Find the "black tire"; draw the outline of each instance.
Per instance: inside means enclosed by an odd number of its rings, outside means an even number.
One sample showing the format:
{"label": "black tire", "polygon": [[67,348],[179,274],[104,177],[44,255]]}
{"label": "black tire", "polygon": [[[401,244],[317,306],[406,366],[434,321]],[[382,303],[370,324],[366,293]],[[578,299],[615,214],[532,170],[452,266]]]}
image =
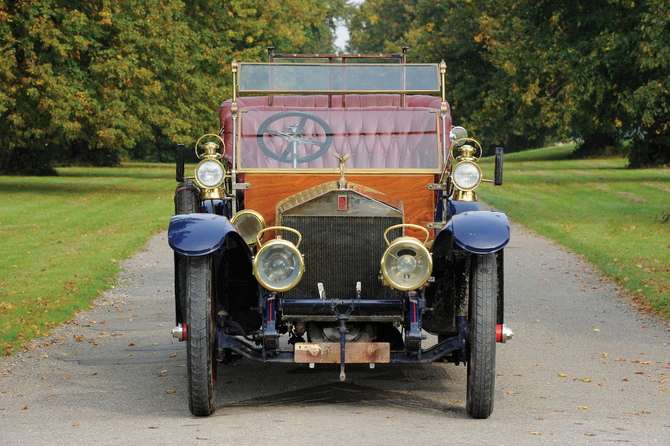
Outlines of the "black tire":
{"label": "black tire", "polygon": [[[175,289],[175,301],[176,323],[184,322],[186,315],[186,304],[185,300],[186,290],[186,257],[175,252],[174,257]],[[174,200],[175,202],[175,215],[178,215],[198,212],[199,205],[199,201],[197,193],[197,186],[191,181],[185,181],[177,186]]]}
{"label": "black tire", "polygon": [[194,416],[209,416],[216,410],[216,361],[214,356],[215,340],[215,317],[212,281],[212,255],[196,257],[188,257],[186,270],[187,274],[186,300],[187,304],[187,361],[189,404],[189,409]]}
{"label": "black tire", "polygon": [[497,269],[494,253],[486,255],[473,255],[470,288],[470,300],[468,320],[469,338],[468,344],[467,383],[467,389],[466,410],[473,418],[484,419],[491,415],[494,405],[495,376],[496,338]]}

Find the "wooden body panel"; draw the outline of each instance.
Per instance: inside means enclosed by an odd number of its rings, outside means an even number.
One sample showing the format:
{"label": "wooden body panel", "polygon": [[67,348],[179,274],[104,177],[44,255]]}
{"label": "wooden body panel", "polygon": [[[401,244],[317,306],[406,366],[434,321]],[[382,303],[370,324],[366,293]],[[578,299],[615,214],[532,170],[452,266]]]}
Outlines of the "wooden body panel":
{"label": "wooden body panel", "polygon": [[[427,184],[436,182],[434,174],[351,174],[346,176],[347,181],[368,187],[402,201],[405,214],[405,223],[415,224],[425,228],[427,223],[434,221],[435,192],[427,189]],[[246,173],[244,177],[244,182],[249,183],[251,188],[245,192],[245,209],[251,209],[260,212],[266,220],[267,226],[275,226],[275,206],[281,200],[306,189],[325,183],[339,180],[339,174],[288,174],[284,175],[270,174]],[[425,238],[425,233],[412,229],[408,229],[406,235],[418,237],[422,242]]]}

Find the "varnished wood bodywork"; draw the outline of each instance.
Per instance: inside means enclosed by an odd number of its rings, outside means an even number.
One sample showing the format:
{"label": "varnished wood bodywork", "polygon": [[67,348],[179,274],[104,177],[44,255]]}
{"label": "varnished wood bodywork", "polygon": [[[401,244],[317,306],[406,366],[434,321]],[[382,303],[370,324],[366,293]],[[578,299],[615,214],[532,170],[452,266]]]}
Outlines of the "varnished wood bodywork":
{"label": "varnished wood bodywork", "polygon": [[[436,181],[435,176],[431,174],[355,175],[345,175],[348,182],[368,187],[402,201],[405,214],[405,223],[415,224],[424,227],[429,222],[434,222],[435,192],[427,189],[427,185]],[[288,174],[280,176],[273,174],[256,174],[246,173],[244,177],[244,182],[249,183],[251,188],[245,192],[245,208],[260,212],[266,220],[268,226],[273,226],[275,222],[275,206],[281,200],[306,189],[325,183],[338,180],[339,175],[335,174],[326,175],[318,174]],[[406,235],[418,237],[423,241],[426,233],[411,229],[406,231]]]}

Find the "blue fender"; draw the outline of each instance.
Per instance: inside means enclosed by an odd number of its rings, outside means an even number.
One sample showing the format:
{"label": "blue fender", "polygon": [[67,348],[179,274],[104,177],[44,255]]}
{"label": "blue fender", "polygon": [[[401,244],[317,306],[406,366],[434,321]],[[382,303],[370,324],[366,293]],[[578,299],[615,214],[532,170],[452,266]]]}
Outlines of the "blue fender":
{"label": "blue fender", "polygon": [[486,211],[471,211],[454,215],[446,224],[438,234],[435,244],[441,243],[441,239],[449,234],[451,235],[455,244],[461,248],[472,253],[479,254],[486,254],[498,251],[506,246],[510,239],[510,229],[508,217],[505,213]]}
{"label": "blue fender", "polygon": [[168,233],[168,241],[171,248],[179,254],[187,256],[199,256],[209,254],[220,248],[229,234],[238,237],[240,242],[246,246],[246,244],[230,221],[225,217],[214,214],[182,214],[171,217]]}

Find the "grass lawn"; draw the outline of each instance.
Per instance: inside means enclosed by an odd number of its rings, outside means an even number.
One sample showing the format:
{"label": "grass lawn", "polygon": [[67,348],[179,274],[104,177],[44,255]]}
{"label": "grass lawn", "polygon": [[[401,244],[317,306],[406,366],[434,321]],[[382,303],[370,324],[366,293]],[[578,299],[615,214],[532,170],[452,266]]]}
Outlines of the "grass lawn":
{"label": "grass lawn", "polygon": [[[670,169],[626,169],[627,160],[620,158],[581,160],[568,159],[574,146],[567,145],[505,155],[504,185],[500,187],[485,185],[477,190],[482,200],[509,214],[512,219],[565,246],[597,265],[601,272],[631,292],[642,309],[659,313],[670,319],[670,189]],[[492,179],[493,165],[492,158],[481,162],[486,175]]]}
{"label": "grass lawn", "polygon": [[[174,166],[142,163],[126,164],[119,168],[61,168],[58,177],[0,177],[0,354],[10,354],[33,338],[46,335],[49,329],[73,318],[76,312],[88,309],[94,299],[112,284],[112,279],[119,270],[118,262],[136,251],[153,235],[167,228],[173,210]],[[628,170],[624,159],[569,160],[571,145],[512,154],[505,157],[505,184],[501,187],[482,186],[478,191],[482,199],[507,213],[518,222],[582,254],[609,276],[634,294],[641,304],[670,318],[670,222],[663,220],[663,212],[670,212],[670,169]],[[481,163],[488,177],[492,178],[493,163],[489,158]]]}
{"label": "grass lawn", "polygon": [[118,261],[128,257],[142,246],[152,235],[166,229],[173,211],[174,169],[171,165],[126,164],[119,168],[59,168],[57,177],[0,177],[0,354],[10,354],[32,338],[46,335],[49,329],[73,318],[77,311],[88,309],[94,299],[112,284],[111,280],[119,270]]}

